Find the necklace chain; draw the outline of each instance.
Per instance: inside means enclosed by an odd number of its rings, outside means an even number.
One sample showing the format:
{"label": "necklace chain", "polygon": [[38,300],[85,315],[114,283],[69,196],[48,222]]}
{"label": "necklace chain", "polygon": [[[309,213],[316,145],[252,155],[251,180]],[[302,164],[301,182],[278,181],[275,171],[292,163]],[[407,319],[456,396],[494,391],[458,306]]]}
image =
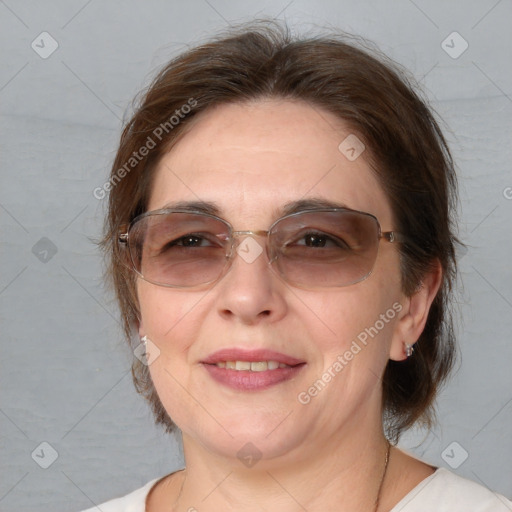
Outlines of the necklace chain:
{"label": "necklace chain", "polygon": [[388,466],[391,445],[388,440],[387,443],[387,447],[384,466],[384,470],[381,478],[376,499],[374,512],[378,511],[381,494]]}

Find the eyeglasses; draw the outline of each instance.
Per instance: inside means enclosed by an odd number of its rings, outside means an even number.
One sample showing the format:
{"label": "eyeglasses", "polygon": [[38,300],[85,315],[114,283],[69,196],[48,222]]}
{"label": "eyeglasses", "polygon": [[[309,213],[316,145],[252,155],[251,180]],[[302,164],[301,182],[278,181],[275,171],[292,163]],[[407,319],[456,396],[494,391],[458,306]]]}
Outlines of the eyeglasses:
{"label": "eyeglasses", "polygon": [[[228,222],[216,216],[195,211],[164,209],[147,212],[137,217],[129,224],[121,228],[118,241],[123,247],[126,264],[145,280],[160,286],[184,288],[214,283],[228,271],[234,258],[237,254],[249,263],[262,255],[263,249],[254,237],[266,237],[266,253],[270,267],[288,283],[301,288],[340,287],[351,285],[366,279],[371,273],[377,257],[379,243],[382,238],[391,243],[399,240],[398,232],[382,232],[377,218],[371,214],[346,208],[307,210],[285,216],[275,221],[267,231],[235,231]],[[251,237],[242,241],[239,237]]]}

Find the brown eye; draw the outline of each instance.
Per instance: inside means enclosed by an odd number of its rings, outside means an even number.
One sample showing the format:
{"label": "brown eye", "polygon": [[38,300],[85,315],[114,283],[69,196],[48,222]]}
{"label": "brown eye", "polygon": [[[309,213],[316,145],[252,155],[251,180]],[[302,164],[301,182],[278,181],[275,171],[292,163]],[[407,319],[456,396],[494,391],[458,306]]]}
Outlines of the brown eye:
{"label": "brown eye", "polygon": [[315,248],[346,249],[351,248],[343,239],[320,232],[308,232],[297,237],[296,240],[287,245],[287,247],[292,245]]}
{"label": "brown eye", "polygon": [[176,241],[168,245],[179,245],[187,247],[197,246],[201,246],[203,241],[207,240],[206,239],[202,237],[195,235],[187,235],[183,237],[182,237]]}
{"label": "brown eye", "polygon": [[196,234],[190,233],[162,244],[162,247],[159,252],[162,253],[173,249],[174,248],[220,248],[221,246],[217,236],[210,234]]}

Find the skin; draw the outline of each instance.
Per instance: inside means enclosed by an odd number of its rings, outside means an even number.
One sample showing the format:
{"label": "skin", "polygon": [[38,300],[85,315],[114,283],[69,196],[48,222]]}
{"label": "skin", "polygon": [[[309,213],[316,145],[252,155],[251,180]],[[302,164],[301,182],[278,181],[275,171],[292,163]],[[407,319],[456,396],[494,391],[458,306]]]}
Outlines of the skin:
{"label": "skin", "polygon": [[[397,246],[381,241],[373,273],[366,280],[351,286],[318,290],[305,290],[289,286],[270,270],[264,253],[251,264],[236,256],[230,271],[212,287],[173,289],[154,285],[139,279],[137,287],[141,310],[140,335],[146,335],[160,349],[160,355],[150,366],[151,376],[163,405],[182,431],[186,470],[167,476],[154,487],[147,504],[149,511],[170,510],[279,510],[283,512],[303,510],[372,510],[383,473],[386,443],[381,424],[381,378],[388,359],[404,360],[404,343],[415,343],[424,327],[429,307],[440,284],[440,269],[427,276],[417,294],[408,298],[401,288]],[[337,148],[351,130],[330,113],[300,102],[271,99],[217,107],[202,114],[175,147],[161,160],[154,177],[148,210],[160,209],[173,201],[214,201],[221,209],[221,215],[237,230],[267,229],[282,214],[281,207],[287,202],[310,197],[332,200],[377,216],[384,232],[394,228],[389,202],[366,161],[364,153],[352,163]],[[226,347],[275,349],[308,362],[294,379],[258,392],[237,392],[213,381],[198,361],[215,351]],[[392,447],[388,469],[382,491],[379,510],[388,510],[418,483],[433,472],[432,468]],[[403,308],[308,405],[299,404],[296,396],[310,387],[362,331],[398,302]],[[252,468],[245,467],[237,457],[237,452],[250,441],[263,456]]]}

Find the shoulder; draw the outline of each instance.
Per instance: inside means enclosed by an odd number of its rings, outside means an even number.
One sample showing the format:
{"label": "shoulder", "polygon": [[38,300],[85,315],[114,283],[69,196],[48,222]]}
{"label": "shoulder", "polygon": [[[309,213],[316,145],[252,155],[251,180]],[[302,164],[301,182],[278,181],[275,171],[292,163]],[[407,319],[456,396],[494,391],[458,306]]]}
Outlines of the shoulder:
{"label": "shoulder", "polygon": [[459,476],[443,468],[439,468],[429,477],[424,480],[410,492],[393,508],[390,512],[430,512],[434,511],[439,512],[477,512],[512,512],[512,502],[498,494],[477,483]]}
{"label": "shoulder", "polygon": [[160,480],[160,477],[149,482],[142,487],[122,497],[110,500],[109,501],[98,505],[81,512],[145,512],[146,507],[145,506],[146,498],[154,485]]}

